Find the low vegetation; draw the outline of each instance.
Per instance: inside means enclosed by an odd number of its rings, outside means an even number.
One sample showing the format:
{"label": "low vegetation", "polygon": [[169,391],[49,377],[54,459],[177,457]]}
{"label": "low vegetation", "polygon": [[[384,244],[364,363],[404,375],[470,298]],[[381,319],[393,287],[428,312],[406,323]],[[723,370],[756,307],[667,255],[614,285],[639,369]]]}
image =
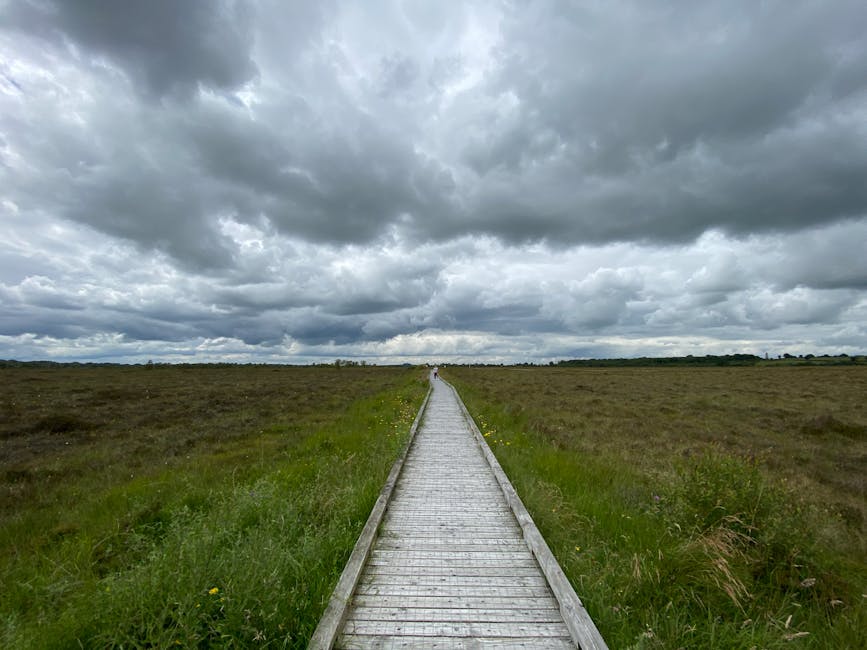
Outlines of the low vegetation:
{"label": "low vegetation", "polygon": [[128,367],[5,366],[0,372],[0,586],[0,648],[305,647],[394,459],[400,451],[426,389],[426,373],[407,368],[228,366],[150,366]]}
{"label": "low vegetation", "polygon": [[457,388],[611,648],[867,648],[867,552],[865,482],[867,467],[867,368],[863,367],[762,367],[720,368],[449,368],[443,373]]}
{"label": "low vegetation", "polygon": [[[426,390],[426,373],[405,368],[228,366],[39,367],[9,364],[0,372],[0,648],[138,647],[305,647]],[[536,368],[451,368],[447,371],[612,648],[867,648],[867,552],[865,482],[867,471],[867,368],[860,366],[805,367],[761,364],[754,367]]]}

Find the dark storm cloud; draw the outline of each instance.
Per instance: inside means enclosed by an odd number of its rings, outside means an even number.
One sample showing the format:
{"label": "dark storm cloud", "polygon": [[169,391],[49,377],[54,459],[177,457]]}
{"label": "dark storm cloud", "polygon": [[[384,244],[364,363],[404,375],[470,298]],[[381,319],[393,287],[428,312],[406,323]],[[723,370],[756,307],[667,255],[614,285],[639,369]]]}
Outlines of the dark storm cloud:
{"label": "dark storm cloud", "polygon": [[10,349],[47,347],[98,350],[102,346],[152,357],[162,343],[178,354],[271,355],[283,347],[295,354],[423,355],[431,350],[509,360],[574,352],[733,351],[754,341],[790,338],[852,346],[865,340],[867,269],[867,146],[867,5],[859,2],[474,2],[466,3],[143,2],[0,1],[0,212],[8,236],[0,244],[0,335]]}
{"label": "dark storm cloud", "polygon": [[[292,60],[261,72],[281,83],[279,91],[260,82],[249,109],[237,95],[200,99],[191,105],[139,106],[104,79],[91,93],[117,93],[112,101],[72,106],[85,121],[71,130],[67,114],[45,105],[42,114],[8,118],[17,132],[52,132],[50,139],[13,136],[13,145],[42,161],[42,179],[55,175],[53,192],[64,215],[197,266],[231,265],[232,248],[218,230],[221,216],[257,224],[264,218],[279,232],[319,242],[370,242],[395,227],[418,239],[444,239],[484,232],[509,242],[544,241],[556,245],[626,241],[687,242],[714,228],[740,236],[753,232],[793,230],[867,215],[867,152],[861,108],[867,98],[867,51],[856,20],[867,15],[863,4],[713,4],[637,5],[624,12],[609,7],[536,3],[506,6],[496,49],[477,91],[459,93],[446,105],[432,105],[437,120],[431,123],[429,92],[465,72],[466,63],[389,48],[371,62],[368,78],[347,47],[323,46],[323,14],[299,14],[310,26],[293,30]],[[9,4],[10,22],[42,38],[68,39],[85,60],[107,56],[157,95],[181,92],[190,99],[200,87],[230,92],[254,77],[256,52],[274,66],[273,54],[252,48],[256,33],[275,48],[269,26],[297,10],[272,4],[134,3],[121,9],[117,3]],[[31,192],[44,194],[37,180]]]}
{"label": "dark storm cloud", "polygon": [[45,106],[43,112],[23,112],[9,116],[11,146],[27,154],[32,166],[9,170],[13,199],[21,206],[46,209],[148,248],[167,252],[184,266],[199,268],[231,267],[235,249],[219,230],[221,217],[267,226],[277,232],[318,242],[345,244],[370,241],[384,234],[394,224],[421,232],[425,219],[450,210],[455,183],[450,172],[441,163],[417,151],[369,116],[349,106],[339,125],[326,122],[299,97],[289,102],[277,123],[252,119],[245,110],[223,100],[205,98],[183,109],[120,105],[93,105],[77,108],[86,111],[86,123],[71,123],[58,106]]}
{"label": "dark storm cloud", "polygon": [[455,185],[450,173],[441,164],[417,152],[386,126],[351,106],[346,106],[339,125],[325,120],[300,95],[288,98],[279,122],[265,123],[249,119],[246,114],[223,105],[209,105],[189,114],[180,137],[185,137],[203,177],[219,180],[222,207],[242,221],[264,216],[280,232],[314,241],[340,243],[367,242],[381,235],[389,225],[450,209],[447,204]]}
{"label": "dark storm cloud", "polygon": [[179,177],[164,169],[157,169],[135,164],[129,167],[118,161],[117,165],[87,175],[76,180],[74,190],[76,199],[66,206],[65,215],[110,234],[123,237],[145,247],[167,251],[183,266],[199,268],[223,267],[230,262],[226,242],[207,219],[208,213],[207,197],[188,184],[179,183]]}
{"label": "dark storm cloud", "polygon": [[623,13],[606,5],[515,5],[506,20],[498,70],[490,82],[489,91],[502,99],[505,110],[474,123],[462,156],[478,176],[472,220],[478,228],[514,241],[542,238],[558,242],[625,240],[689,241],[711,227],[741,235],[750,232],[790,230],[867,215],[867,153],[862,109],[867,98],[867,50],[860,25],[867,19],[867,5],[845,3],[720,3],[638,4]]}
{"label": "dark storm cloud", "polygon": [[713,227],[739,234],[765,230],[788,230],[863,215],[867,212],[867,191],[858,179],[867,176],[863,116],[867,87],[867,51],[859,24],[867,15],[863,3],[712,4],[708,3],[639,4],[622,13],[606,5],[570,10],[562,5],[541,3],[529,9],[517,4],[507,22],[499,69],[489,87],[506,108],[473,122],[462,156],[479,177],[473,212],[478,228],[517,242],[536,237],[568,242],[643,239],[686,241]]}
{"label": "dark storm cloud", "polygon": [[102,56],[125,71],[138,87],[157,97],[171,95],[190,96],[200,85],[217,89],[232,89],[255,76],[256,67],[250,56],[252,41],[251,7],[246,3],[229,0],[187,0],[180,2],[169,0],[132,0],[121,2],[109,0],[40,1],[22,0],[6,6],[6,19],[11,25],[50,40],[68,42],[72,53],[81,57],[87,65]]}

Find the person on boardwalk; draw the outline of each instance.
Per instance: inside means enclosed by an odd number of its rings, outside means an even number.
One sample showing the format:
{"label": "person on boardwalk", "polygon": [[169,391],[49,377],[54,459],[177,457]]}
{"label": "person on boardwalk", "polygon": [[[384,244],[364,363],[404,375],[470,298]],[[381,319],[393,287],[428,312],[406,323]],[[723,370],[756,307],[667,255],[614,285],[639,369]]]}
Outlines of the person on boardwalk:
{"label": "person on boardwalk", "polygon": [[434,380],[438,379],[438,367],[434,367],[433,370],[433,376]]}

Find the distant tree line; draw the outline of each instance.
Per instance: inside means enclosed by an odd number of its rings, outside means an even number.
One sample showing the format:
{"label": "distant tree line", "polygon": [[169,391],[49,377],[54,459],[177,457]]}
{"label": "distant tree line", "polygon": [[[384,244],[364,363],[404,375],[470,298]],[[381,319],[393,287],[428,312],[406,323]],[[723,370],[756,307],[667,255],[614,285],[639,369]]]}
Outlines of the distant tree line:
{"label": "distant tree line", "polygon": [[867,355],[850,356],[845,354],[835,356],[825,355],[817,356],[812,354],[796,356],[787,353],[775,358],[765,358],[751,354],[711,355],[697,356],[621,358],[609,359],[565,360],[549,364],[561,367],[643,367],[666,366],[747,366],[782,364],[789,365],[856,365],[867,364]]}
{"label": "distant tree line", "polygon": [[[457,363],[449,364],[457,366],[568,367],[649,367],[672,366],[745,366],[768,365],[867,365],[867,355],[819,355],[809,354],[796,356],[787,353],[769,358],[750,354],[745,354],[663,357],[615,358],[607,359],[574,359],[543,363],[524,362],[512,364]],[[139,366],[148,369],[175,367],[189,368],[208,367],[234,367],[241,366],[252,367],[283,366],[291,364],[267,363],[234,363],[226,362],[204,363],[171,363],[150,361],[138,364],[126,364],[99,362],[58,362],[43,360],[32,361],[0,360],[0,368],[24,367],[35,368],[50,368]],[[332,362],[309,364],[315,366],[340,368],[373,366],[378,365],[367,361],[337,359]],[[405,363],[396,365],[410,366],[414,364]]]}
{"label": "distant tree line", "polygon": [[690,355],[679,357],[649,357],[581,360],[568,360],[560,361],[555,365],[569,367],[604,367],[613,366],[620,367],[643,366],[752,366],[763,360],[760,356],[749,354],[734,354],[732,355],[714,355],[696,356]]}

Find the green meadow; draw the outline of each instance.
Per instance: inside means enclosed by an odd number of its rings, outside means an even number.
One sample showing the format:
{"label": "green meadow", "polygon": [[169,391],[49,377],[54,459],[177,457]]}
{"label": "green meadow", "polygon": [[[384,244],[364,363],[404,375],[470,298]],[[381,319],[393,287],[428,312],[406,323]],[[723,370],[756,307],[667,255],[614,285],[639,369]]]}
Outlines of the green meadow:
{"label": "green meadow", "polygon": [[[0,648],[305,647],[427,390],[427,372],[416,367],[160,366],[0,367]],[[867,366],[711,368],[444,368],[443,376],[454,383],[611,648],[867,648],[867,563],[865,478],[867,469]]]}
{"label": "green meadow", "polygon": [[0,648],[305,647],[427,391],[426,373],[417,369],[249,366],[3,368],[0,447]]}
{"label": "green meadow", "polygon": [[611,648],[867,648],[867,497],[867,366],[829,367],[760,366],[725,368],[446,368],[443,377],[453,382]]}

